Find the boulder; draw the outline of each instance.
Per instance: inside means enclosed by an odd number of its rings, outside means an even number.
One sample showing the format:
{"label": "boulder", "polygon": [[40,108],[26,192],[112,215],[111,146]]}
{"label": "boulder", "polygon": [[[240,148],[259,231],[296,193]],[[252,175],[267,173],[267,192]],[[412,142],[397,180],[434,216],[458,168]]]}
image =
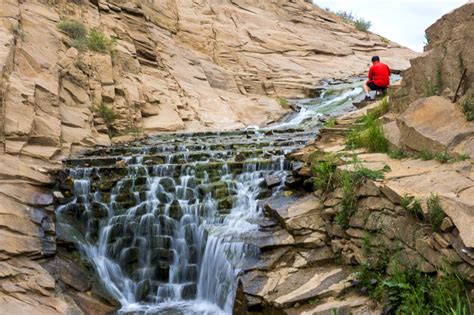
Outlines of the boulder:
{"label": "boulder", "polygon": [[427,150],[433,152],[441,152],[448,151],[459,154],[467,153],[474,158],[474,122],[468,122],[457,106],[446,99],[436,96],[427,98],[422,98],[410,104],[406,111],[398,118],[397,123],[400,130],[400,144],[404,147],[417,151]]}

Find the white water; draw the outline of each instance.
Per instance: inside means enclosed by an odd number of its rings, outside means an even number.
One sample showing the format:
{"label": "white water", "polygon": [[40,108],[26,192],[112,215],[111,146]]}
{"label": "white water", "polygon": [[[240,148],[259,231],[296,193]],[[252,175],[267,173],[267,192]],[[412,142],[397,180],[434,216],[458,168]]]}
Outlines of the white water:
{"label": "white water", "polygon": [[[79,168],[69,172],[74,179],[74,200],[56,210],[63,226],[73,233],[84,255],[92,264],[104,287],[122,306],[119,313],[158,314],[232,314],[232,310],[240,267],[249,259],[258,257],[258,249],[241,241],[249,236],[258,234],[259,226],[254,223],[263,216],[257,198],[261,190],[260,186],[266,175],[273,174],[278,176],[282,184],[287,176],[283,155],[274,156],[266,163],[261,163],[256,159],[246,159],[242,172],[233,174],[225,162],[219,169],[219,179],[235,197],[228,212],[223,213],[217,199],[210,193],[200,194],[199,189],[216,181],[205,171],[199,175],[199,164],[191,162],[181,169],[175,169],[179,153],[185,161],[189,162],[189,149],[185,145],[177,147],[178,153],[166,153],[164,164],[147,168],[141,156],[122,158],[127,164],[128,174],[115,183],[107,203],[99,189],[92,186],[92,176],[99,176],[101,180],[108,180],[98,168]],[[309,128],[319,124],[321,113],[340,106],[351,106],[351,98],[361,93],[361,86],[354,86],[334,97],[321,96],[313,106],[302,105],[300,111],[288,121],[263,129],[268,130],[297,128],[303,125]],[[65,219],[79,204],[82,208],[81,217],[85,221],[83,233],[74,230],[73,224]],[[232,150],[210,149],[206,144],[193,146],[208,152],[208,160],[219,156],[226,161],[231,155]],[[105,209],[106,214],[98,223],[94,216],[94,206]],[[255,128],[249,128],[255,130],[256,144],[266,136]],[[164,144],[157,152],[168,152],[168,147]],[[152,147],[143,147],[142,154],[147,155]],[[129,193],[128,197],[123,200],[123,193]]]}
{"label": "white water", "polygon": [[[236,201],[228,214],[224,217],[220,215],[216,200],[209,193],[200,201],[195,183],[196,179],[194,167],[187,168],[175,183],[172,178],[164,176],[171,166],[163,165],[155,167],[150,175],[141,164],[128,166],[128,175],[119,181],[113,189],[109,203],[103,203],[100,191],[91,191],[90,177],[94,174],[94,169],[78,170],[71,173],[75,180],[74,188],[75,198],[71,205],[81,200],[87,212],[91,211],[91,204],[96,201],[107,210],[107,218],[101,222],[97,240],[88,234],[88,241],[80,243],[82,251],[93,264],[99,278],[106,289],[122,306],[120,313],[136,312],[150,314],[159,314],[168,310],[179,310],[179,314],[231,314],[233,305],[239,266],[246,257],[258,255],[254,248],[250,248],[241,241],[243,235],[258,231],[258,225],[249,223],[262,216],[256,198],[260,190],[259,186],[265,175],[271,172],[284,177],[282,156],[269,163],[248,162],[242,174],[236,175],[229,172],[225,163],[221,169],[220,181],[224,182],[229,190],[235,190]],[[170,250],[173,255],[172,262],[169,266],[169,280],[160,282],[155,292],[149,293],[155,298],[143,300],[138,295],[140,283],[144,281],[154,281],[155,267],[156,261],[151,260],[153,251],[149,235],[165,235],[162,228],[172,230]],[[138,248],[139,257],[137,265],[139,272],[138,279],[132,279],[123,268],[124,264],[121,260],[127,257],[127,251]],[[124,188],[125,183],[130,180],[134,181],[129,189],[136,200],[133,207],[126,209],[119,209],[117,199]],[[131,236],[124,231],[133,226],[132,245],[123,247],[120,242],[111,242],[111,234],[119,223],[122,228],[120,233],[125,237]],[[134,190],[138,173],[146,176],[146,199],[142,200]],[[183,213],[177,221],[171,218],[172,204],[177,202]],[[195,295],[191,300],[182,294],[187,285],[196,289]],[[161,184],[162,180],[173,181],[174,191],[167,192]],[[163,192],[168,200],[164,203],[156,197]],[[156,225],[160,217],[169,221],[164,225]],[[197,250],[197,257],[189,252],[190,244]],[[67,205],[60,208],[58,212],[67,210]],[[137,211],[146,212],[138,215]],[[209,184],[208,175],[205,180]],[[86,225],[91,225],[91,220]]]}

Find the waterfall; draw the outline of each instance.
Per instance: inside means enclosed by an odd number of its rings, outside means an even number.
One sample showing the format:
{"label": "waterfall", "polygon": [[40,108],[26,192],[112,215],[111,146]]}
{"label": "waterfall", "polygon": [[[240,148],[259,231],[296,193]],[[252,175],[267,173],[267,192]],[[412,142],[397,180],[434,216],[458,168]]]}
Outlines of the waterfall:
{"label": "waterfall", "polygon": [[[82,156],[67,161],[68,172],[73,182],[70,201],[56,209],[59,227],[73,237],[84,257],[91,263],[104,287],[121,305],[120,314],[232,314],[238,276],[242,266],[259,255],[258,243],[247,244],[244,240],[258,233],[263,215],[258,202],[262,195],[270,195],[281,189],[293,166],[284,159],[285,154],[305,145],[317,132],[316,128],[303,129],[298,127],[306,120],[321,115],[314,107],[304,109],[290,121],[266,129],[250,128],[246,130],[216,133],[161,135],[140,142],[87,152]],[[361,91],[356,87],[330,99],[322,99],[317,108],[328,108],[345,102]],[[280,184],[268,189],[264,179],[271,175],[280,179]]]}

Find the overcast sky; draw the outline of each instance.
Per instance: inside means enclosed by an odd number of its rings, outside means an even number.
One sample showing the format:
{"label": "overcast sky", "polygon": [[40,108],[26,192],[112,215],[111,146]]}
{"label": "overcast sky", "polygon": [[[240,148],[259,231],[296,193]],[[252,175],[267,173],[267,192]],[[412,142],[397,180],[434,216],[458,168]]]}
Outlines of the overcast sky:
{"label": "overcast sky", "polygon": [[458,7],[468,2],[467,0],[313,0],[314,3],[323,8],[329,8],[333,11],[352,11],[356,16],[372,21],[372,26],[370,30],[387,38],[412,49],[421,52],[423,49],[425,38],[425,29],[445,14]]}

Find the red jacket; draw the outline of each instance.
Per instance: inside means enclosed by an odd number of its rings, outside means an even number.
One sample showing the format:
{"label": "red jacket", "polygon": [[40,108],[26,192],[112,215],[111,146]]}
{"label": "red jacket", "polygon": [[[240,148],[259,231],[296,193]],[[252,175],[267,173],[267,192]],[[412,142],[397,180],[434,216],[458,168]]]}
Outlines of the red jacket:
{"label": "red jacket", "polygon": [[376,62],[370,69],[369,71],[368,78],[369,78],[368,83],[370,82],[374,82],[377,86],[384,87],[385,87],[389,86],[390,82],[390,71],[389,67],[385,64],[380,62]]}

